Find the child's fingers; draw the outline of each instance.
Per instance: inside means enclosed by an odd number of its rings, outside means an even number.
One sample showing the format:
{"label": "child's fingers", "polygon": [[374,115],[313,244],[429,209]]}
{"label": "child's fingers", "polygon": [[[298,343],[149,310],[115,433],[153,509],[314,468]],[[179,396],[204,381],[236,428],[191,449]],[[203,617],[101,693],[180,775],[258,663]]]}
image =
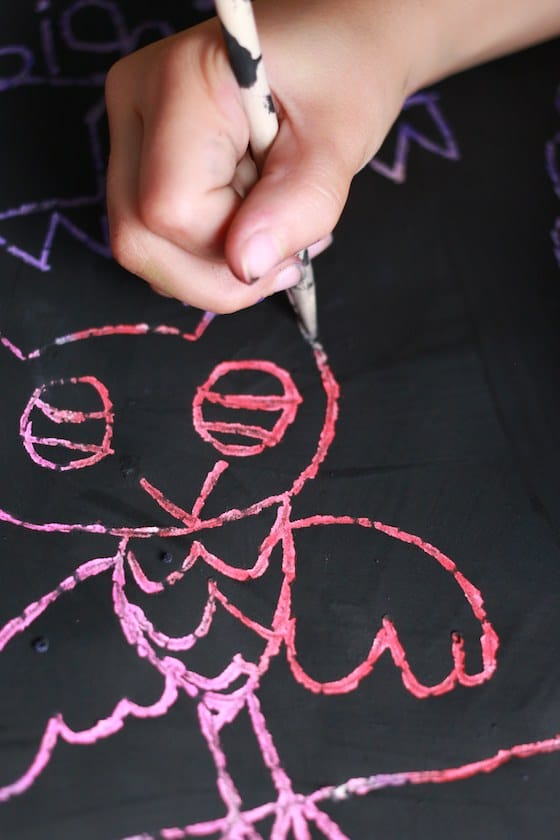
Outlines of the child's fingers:
{"label": "child's fingers", "polygon": [[226,241],[226,253],[230,267],[237,276],[250,280],[267,274],[284,259],[327,236],[335,226],[345,203],[352,175],[332,144],[319,136],[302,138],[296,136],[288,122],[284,122],[269,154],[260,180],[248,196],[233,219]]}
{"label": "child's fingers", "polygon": [[[107,194],[112,250],[118,262],[159,291],[192,305],[218,313],[232,312],[252,305],[260,299],[298,283],[302,266],[293,254],[313,241],[312,257],[329,245],[328,235],[340,213],[341,201],[335,200],[325,210],[327,186],[321,187],[320,148],[314,141],[310,150],[296,142],[289,131],[278,139],[266,165],[264,190],[260,183],[254,188],[257,172],[247,151],[248,129],[238,90],[223,50],[221,34],[209,39],[200,27],[183,40],[169,39],[119,62],[109,74],[106,93],[111,137],[111,153],[108,172]],[[236,254],[235,237],[240,240],[238,217],[251,220],[251,216],[268,215],[271,229],[279,231],[284,245],[258,274],[259,283],[241,283],[238,278],[254,280],[257,274],[248,272]],[[223,241],[232,222],[233,257],[227,266]],[[320,201],[310,200],[306,192],[318,194]]]}
{"label": "child's fingers", "polygon": [[[149,230],[197,256],[213,258],[223,255],[224,232],[242,200],[232,185],[238,164],[245,154],[248,140],[248,126],[241,104],[237,87],[225,60],[214,51],[211,58],[201,57],[197,63],[192,53],[196,51],[196,46],[188,52],[183,49],[162,51],[156,70],[160,78],[153,83],[158,95],[147,100],[144,116],[144,133],[139,178],[138,204],[140,217]],[[221,108],[223,98],[228,98],[227,107]]]}
{"label": "child's fingers", "polygon": [[[200,308],[219,313],[229,313],[252,305],[290,283],[294,284],[299,279],[294,260],[290,260],[276,273],[270,275],[254,286],[241,283],[231,272],[224,261],[213,261],[195,256],[148,229],[140,218],[137,208],[137,183],[142,141],[142,123],[135,113],[131,110],[111,116],[111,151],[107,181],[107,199],[113,252],[118,262],[131,272],[142,278],[158,291]],[[293,267],[292,275],[284,269]]]}
{"label": "child's fingers", "polygon": [[[165,293],[198,307],[217,312],[228,312],[251,305],[263,296],[262,291],[247,286],[234,277],[223,259],[204,259],[184,249],[159,232],[155,232],[148,227],[139,210],[139,176],[144,157],[145,134],[142,113],[134,107],[138,70],[135,65],[121,63],[109,75],[106,92],[111,138],[111,151],[107,176],[107,197],[112,249],[117,261],[125,268]],[[175,149],[174,159],[181,170],[180,156]],[[240,198],[230,189],[234,203]],[[168,178],[164,167],[158,171]],[[232,175],[238,163],[234,158]]]}

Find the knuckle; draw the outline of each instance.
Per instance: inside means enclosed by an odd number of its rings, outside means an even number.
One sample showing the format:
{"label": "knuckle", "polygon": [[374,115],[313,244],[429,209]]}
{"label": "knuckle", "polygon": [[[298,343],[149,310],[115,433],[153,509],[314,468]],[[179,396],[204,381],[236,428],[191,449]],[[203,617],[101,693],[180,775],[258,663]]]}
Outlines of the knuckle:
{"label": "knuckle", "polygon": [[178,194],[173,186],[161,187],[142,190],[138,200],[138,213],[141,223],[152,233],[170,242],[180,243],[190,250],[201,245],[202,236],[200,213],[196,211],[195,202],[184,194]]}

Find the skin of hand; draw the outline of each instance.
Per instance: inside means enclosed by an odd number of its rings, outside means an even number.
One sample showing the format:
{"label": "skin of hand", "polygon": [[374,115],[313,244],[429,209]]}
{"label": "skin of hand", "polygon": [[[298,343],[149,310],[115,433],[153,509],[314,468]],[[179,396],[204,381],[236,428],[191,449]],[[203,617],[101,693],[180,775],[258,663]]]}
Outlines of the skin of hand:
{"label": "skin of hand", "polygon": [[259,181],[248,151],[249,129],[234,76],[230,69],[218,20],[214,19],[144,48],[119,61],[108,73],[106,89],[111,145],[107,182],[107,196],[112,250],[119,263],[148,282],[155,291],[220,314],[236,311],[297,283],[301,275],[296,253],[309,246],[312,258],[326,248],[345,204],[352,178],[377,151],[407,96],[418,88],[452,72],[560,32],[560,3],[556,0],[472,0],[305,0],[257,0],[254,5],[267,73],[280,118],[280,131],[268,154]]}
{"label": "skin of hand", "polygon": [[[343,208],[352,177],[371,158],[398,113],[406,94],[406,63],[381,59],[381,35],[376,49],[359,19],[338,12],[339,19],[333,26],[333,2],[289,2],[256,4],[257,20],[267,72],[280,117],[280,132],[268,155],[259,182],[242,197],[257,176],[247,151],[249,130],[237,85],[230,69],[219,24],[215,19],[149,46],[119,61],[109,72],[106,89],[111,141],[107,188],[112,250],[118,262],[161,292],[198,307],[221,313],[236,311],[298,282],[301,273],[295,254],[309,245],[312,257],[326,247]],[[383,79],[375,70],[376,64],[384,66]]]}

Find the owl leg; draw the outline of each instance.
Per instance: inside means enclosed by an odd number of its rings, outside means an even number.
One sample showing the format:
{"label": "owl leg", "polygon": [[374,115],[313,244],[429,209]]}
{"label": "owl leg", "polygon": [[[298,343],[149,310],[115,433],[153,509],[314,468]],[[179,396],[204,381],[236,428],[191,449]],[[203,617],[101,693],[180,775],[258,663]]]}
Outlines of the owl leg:
{"label": "owl leg", "polygon": [[224,719],[211,704],[203,699],[198,706],[198,715],[202,732],[205,738],[216,768],[218,792],[227,810],[227,816],[220,820],[220,828],[222,840],[264,840],[255,828],[253,821],[257,821],[260,817],[255,818],[251,815],[243,812],[243,800],[227,767],[227,758],[221,740],[221,730],[224,725],[231,722],[241,710],[244,701],[233,704],[229,715]]}
{"label": "owl leg", "polygon": [[271,835],[271,840],[285,840],[289,837],[293,837],[297,840],[312,840],[310,825],[314,825],[327,840],[349,840],[336,823],[316,806],[313,795],[307,796],[295,793],[291,779],[283,768],[259,701],[256,695],[251,690],[246,699],[246,703],[253,730],[260,748],[263,760],[269,771],[278,796],[274,809],[275,820]]}

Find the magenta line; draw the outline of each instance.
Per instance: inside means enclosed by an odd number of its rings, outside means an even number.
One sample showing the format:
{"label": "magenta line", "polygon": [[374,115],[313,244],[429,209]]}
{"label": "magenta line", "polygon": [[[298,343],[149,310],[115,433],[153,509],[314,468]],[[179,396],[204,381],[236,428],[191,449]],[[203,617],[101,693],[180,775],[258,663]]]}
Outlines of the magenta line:
{"label": "magenta line", "polygon": [[[111,448],[114,417],[112,404],[106,386],[94,377],[87,376],[65,380],[51,381],[35,389],[22,414],[20,421],[20,437],[29,456],[39,466],[57,471],[66,471],[90,467],[114,452]],[[100,443],[85,444],[58,437],[36,436],[33,431],[33,421],[37,416],[37,412],[56,424],[80,424],[94,420],[103,421],[103,436]],[[42,399],[42,395],[54,387],[67,385],[86,385],[94,389],[101,403],[101,410],[93,412],[70,411],[54,407]],[[36,445],[62,448],[72,451],[91,453],[89,457],[74,459],[64,465],[48,460],[37,451]]]}
{"label": "magenta line", "polygon": [[[198,388],[193,405],[193,423],[196,430],[203,440],[210,443],[223,455],[242,457],[257,455],[263,452],[266,447],[274,447],[281,441],[287,429],[293,422],[302,399],[289,373],[271,362],[238,360],[234,362],[222,363],[215,368],[205,383]],[[276,396],[262,396],[233,394],[223,395],[213,389],[217,384],[231,373],[245,370],[258,371],[277,380],[283,392]],[[228,421],[210,422],[204,418],[204,406],[206,402],[229,409],[279,411],[280,415],[271,431],[261,427]],[[211,432],[248,438],[259,442],[252,444],[229,444],[223,442]]]}
{"label": "magenta line", "polygon": [[374,638],[368,655],[353,671],[337,680],[322,682],[315,680],[303,669],[298,660],[296,644],[297,620],[293,618],[287,630],[286,645],[288,659],[294,678],[313,693],[335,694],[353,692],[365,677],[370,676],[379,658],[387,652],[400,672],[404,687],[418,698],[442,695],[452,690],[459,684],[470,687],[475,687],[490,679],[497,668],[498,637],[487,617],[481,593],[457,568],[454,562],[435,547],[416,536],[389,525],[364,519],[354,519],[350,517],[316,516],[294,522],[292,526],[294,530],[318,526],[351,525],[374,529],[402,542],[415,546],[428,557],[432,558],[445,572],[452,575],[470,607],[481,628],[480,642],[482,658],[482,669],[472,675],[465,671],[464,641],[458,633],[452,634],[450,648],[453,666],[448,674],[438,683],[431,685],[423,684],[415,675],[407,659],[406,652],[400,641],[397,629],[389,618],[384,617]]}
{"label": "magenta line", "polygon": [[[324,837],[330,840],[349,840],[332,819],[316,807],[320,803],[347,801],[355,797],[367,796],[384,789],[409,785],[437,784],[458,782],[482,773],[492,773],[513,759],[523,760],[539,755],[549,754],[560,750],[560,734],[550,739],[516,745],[498,751],[492,756],[478,761],[437,770],[408,771],[351,779],[341,785],[324,787],[305,797],[299,797],[299,808],[319,829]],[[189,837],[208,837],[227,830],[229,825],[226,817],[179,828],[164,828],[156,835],[163,840],[182,840]],[[285,819],[286,807],[281,810],[277,802],[271,802],[239,813],[239,826],[246,825],[254,826],[273,815],[282,819],[282,832],[275,835],[280,840],[288,840],[290,825]],[[137,835],[138,838],[152,835]],[[136,840],[132,837],[125,840]]]}
{"label": "magenta line", "polygon": [[386,774],[378,774],[367,777],[351,779],[338,787],[331,786],[318,791],[313,795],[314,801],[342,801],[357,796],[364,796],[388,787],[395,787],[407,785],[438,784],[461,781],[483,773],[492,773],[513,759],[526,759],[539,755],[560,751],[560,734],[546,740],[515,745],[511,747],[499,750],[492,756],[462,765],[434,770],[414,771]]}

